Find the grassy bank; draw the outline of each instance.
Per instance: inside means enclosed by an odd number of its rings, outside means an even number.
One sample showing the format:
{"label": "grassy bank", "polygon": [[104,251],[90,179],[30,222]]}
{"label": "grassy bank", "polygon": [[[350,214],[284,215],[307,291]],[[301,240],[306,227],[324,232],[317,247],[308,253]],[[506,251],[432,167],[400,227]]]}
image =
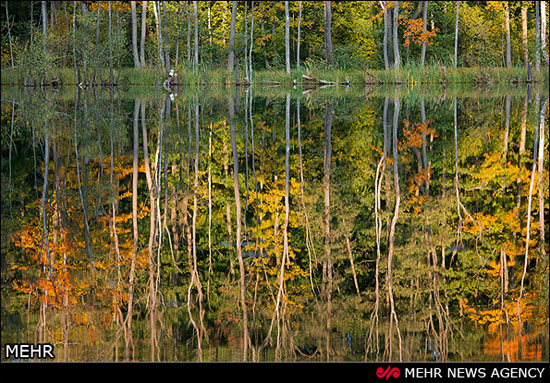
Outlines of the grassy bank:
{"label": "grassy bank", "polygon": [[[302,76],[307,75],[316,79],[328,82],[344,83],[348,82],[355,85],[382,84],[398,84],[407,85],[430,84],[511,84],[527,82],[527,70],[521,66],[509,68],[491,67],[446,68],[433,65],[422,67],[415,65],[409,65],[399,69],[381,70],[364,70],[312,69],[292,70],[289,75],[283,71],[269,70],[253,71],[252,78],[254,84],[264,86],[289,85],[306,85],[307,81]],[[231,76],[227,70],[222,68],[202,69],[198,73],[185,68],[177,69],[180,85],[226,85],[238,83],[246,84],[243,71],[234,72]],[[123,68],[114,70],[115,84],[120,85],[152,85],[161,86],[166,77],[163,71],[157,68]],[[76,84],[73,68],[59,68],[48,73],[48,80],[57,77],[60,85],[67,85]],[[23,85],[23,80],[20,71],[16,68],[2,71],[1,85]],[[543,66],[538,74],[533,68],[532,82],[540,83],[549,81],[548,68]],[[109,83],[109,73],[103,69],[98,76],[98,83]]]}

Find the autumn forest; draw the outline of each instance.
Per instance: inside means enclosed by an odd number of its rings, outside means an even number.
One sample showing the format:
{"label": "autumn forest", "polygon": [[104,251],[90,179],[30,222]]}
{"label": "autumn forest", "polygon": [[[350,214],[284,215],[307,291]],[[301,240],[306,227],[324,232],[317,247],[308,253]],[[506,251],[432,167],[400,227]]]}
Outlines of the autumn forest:
{"label": "autumn forest", "polygon": [[241,1],[3,1],[2,24],[1,157],[1,345],[18,343],[53,344],[56,361],[81,362],[165,361],[219,362],[350,361],[550,361],[549,324],[548,167],[548,8],[545,1],[381,1],[377,2]]}

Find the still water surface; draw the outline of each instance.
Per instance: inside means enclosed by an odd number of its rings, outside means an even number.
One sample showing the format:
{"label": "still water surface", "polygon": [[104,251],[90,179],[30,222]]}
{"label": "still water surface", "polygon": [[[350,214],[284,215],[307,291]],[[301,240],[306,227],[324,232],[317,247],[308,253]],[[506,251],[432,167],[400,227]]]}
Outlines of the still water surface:
{"label": "still water surface", "polygon": [[541,213],[548,210],[548,85],[542,87],[438,88],[330,88],[312,90],[276,88],[181,88],[171,95],[157,88],[78,89],[38,90],[2,87],[2,344],[17,342],[50,342],[58,361],[375,361],[548,361],[548,248],[540,234],[550,230]]}

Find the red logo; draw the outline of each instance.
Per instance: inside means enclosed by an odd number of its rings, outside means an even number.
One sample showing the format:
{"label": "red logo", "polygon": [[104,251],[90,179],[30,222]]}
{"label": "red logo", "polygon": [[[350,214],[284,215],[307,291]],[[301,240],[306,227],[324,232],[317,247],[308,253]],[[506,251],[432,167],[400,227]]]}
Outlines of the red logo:
{"label": "red logo", "polygon": [[385,378],[387,381],[390,377],[397,378],[400,376],[400,371],[398,367],[391,368],[391,366],[388,366],[385,370],[381,367],[380,367],[376,370],[376,374],[378,378]]}

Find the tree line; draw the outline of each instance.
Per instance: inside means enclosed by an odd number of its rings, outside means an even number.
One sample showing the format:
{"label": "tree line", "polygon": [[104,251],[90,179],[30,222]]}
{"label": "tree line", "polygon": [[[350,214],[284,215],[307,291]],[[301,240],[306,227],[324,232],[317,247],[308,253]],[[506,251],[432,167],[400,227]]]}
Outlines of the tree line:
{"label": "tree line", "polygon": [[[541,64],[547,65],[548,11],[545,1],[523,2],[496,1],[482,2],[445,1],[441,2],[417,1],[342,2],[338,1],[308,2],[304,1],[256,2],[251,1],[211,2],[183,1],[79,2],[73,1],[11,2],[5,1],[5,21],[2,25],[3,67],[23,66],[22,70],[42,74],[56,66],[73,67],[78,80],[96,81],[97,72],[109,70],[108,80],[114,83],[112,67],[161,68],[167,74],[174,68],[199,72],[214,68],[226,68],[229,73],[241,71],[247,81],[251,81],[253,70],[297,71],[315,68],[344,69],[388,69],[414,65],[422,67],[427,63],[445,67],[480,66],[510,67],[532,63],[538,72]],[[41,55],[36,51],[41,47],[48,52]]]}

